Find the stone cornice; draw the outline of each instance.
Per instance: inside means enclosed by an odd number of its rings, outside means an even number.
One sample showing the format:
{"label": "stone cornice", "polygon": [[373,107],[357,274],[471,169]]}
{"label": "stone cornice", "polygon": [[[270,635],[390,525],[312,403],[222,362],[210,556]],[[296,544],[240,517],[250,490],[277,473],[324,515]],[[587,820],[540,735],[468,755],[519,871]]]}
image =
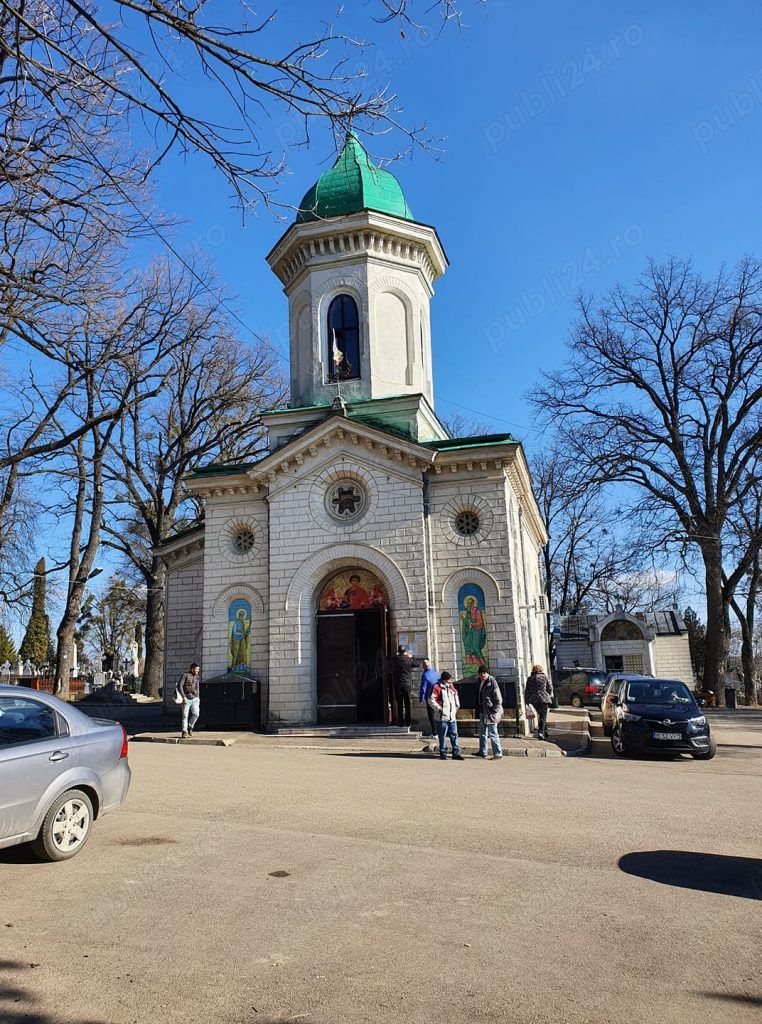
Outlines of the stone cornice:
{"label": "stone cornice", "polygon": [[167,567],[175,565],[183,561],[190,561],[202,555],[205,543],[204,536],[204,525],[173,538],[169,538],[164,542],[152,549],[152,553],[161,558]]}
{"label": "stone cornice", "polygon": [[447,259],[435,230],[431,227],[370,211],[321,221],[292,225],[268,255],[268,262],[288,293],[298,283],[305,268],[355,261],[360,257],[391,262],[398,266],[406,264],[420,272],[430,289],[436,279],[443,274],[447,266]]}

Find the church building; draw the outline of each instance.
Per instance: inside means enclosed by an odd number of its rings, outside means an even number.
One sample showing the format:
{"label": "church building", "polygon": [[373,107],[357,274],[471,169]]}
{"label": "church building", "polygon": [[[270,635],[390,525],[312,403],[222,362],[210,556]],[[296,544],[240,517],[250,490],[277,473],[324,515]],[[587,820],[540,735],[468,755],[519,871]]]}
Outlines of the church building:
{"label": "church building", "polygon": [[[206,507],[204,525],[169,538],[158,550],[167,565],[164,694],[168,707],[178,677],[195,659],[206,679],[232,671],[258,680],[262,723],[271,729],[310,724],[387,724],[390,705],[389,659],[400,643],[462,682],[472,681],[481,662],[507,687],[526,678],[532,661],[548,664],[547,618],[538,559],[546,535],[521,444],[508,433],[454,438],[438,418],[434,406],[430,303],[448,262],[436,229],[413,218],[397,178],[374,165],[352,132],[338,159],[305,194],[295,219],[266,258],[282,285],[289,307],[290,403],[263,416],[269,435],[269,454],[253,464],[215,464],[199,468],[186,482]],[[427,717],[413,700],[414,725]]]}

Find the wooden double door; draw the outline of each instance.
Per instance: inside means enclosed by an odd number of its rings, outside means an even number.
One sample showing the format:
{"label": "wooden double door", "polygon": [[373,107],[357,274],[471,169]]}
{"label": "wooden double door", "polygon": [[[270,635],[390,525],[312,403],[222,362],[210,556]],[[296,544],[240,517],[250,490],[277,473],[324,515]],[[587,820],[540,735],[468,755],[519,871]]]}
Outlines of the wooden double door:
{"label": "wooden double door", "polygon": [[317,719],[319,724],[388,723],[389,689],[388,673],[389,651],[388,610],[380,607],[353,611],[339,611],[319,612],[317,616]]}

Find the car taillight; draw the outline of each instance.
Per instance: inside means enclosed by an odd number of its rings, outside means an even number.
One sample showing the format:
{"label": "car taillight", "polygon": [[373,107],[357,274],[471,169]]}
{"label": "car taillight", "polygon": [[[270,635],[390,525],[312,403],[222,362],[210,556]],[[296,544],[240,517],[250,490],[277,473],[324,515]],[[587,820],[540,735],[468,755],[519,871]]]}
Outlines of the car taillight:
{"label": "car taillight", "polygon": [[120,759],[128,757],[128,739],[125,727],[121,725],[123,736],[123,740],[119,757]]}
{"label": "car taillight", "polygon": [[596,693],[599,691],[599,687],[597,684],[587,683],[584,687],[584,692],[589,693]]}

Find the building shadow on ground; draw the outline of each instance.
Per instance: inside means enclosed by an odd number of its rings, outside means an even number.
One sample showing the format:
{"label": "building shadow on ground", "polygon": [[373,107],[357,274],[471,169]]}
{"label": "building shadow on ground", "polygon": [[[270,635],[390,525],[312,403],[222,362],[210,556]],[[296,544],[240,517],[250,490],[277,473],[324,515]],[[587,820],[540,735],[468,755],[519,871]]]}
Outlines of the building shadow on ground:
{"label": "building shadow on ground", "polygon": [[673,850],[655,850],[629,853],[620,858],[617,865],[625,873],[663,884],[755,900],[762,900],[762,859]]}

